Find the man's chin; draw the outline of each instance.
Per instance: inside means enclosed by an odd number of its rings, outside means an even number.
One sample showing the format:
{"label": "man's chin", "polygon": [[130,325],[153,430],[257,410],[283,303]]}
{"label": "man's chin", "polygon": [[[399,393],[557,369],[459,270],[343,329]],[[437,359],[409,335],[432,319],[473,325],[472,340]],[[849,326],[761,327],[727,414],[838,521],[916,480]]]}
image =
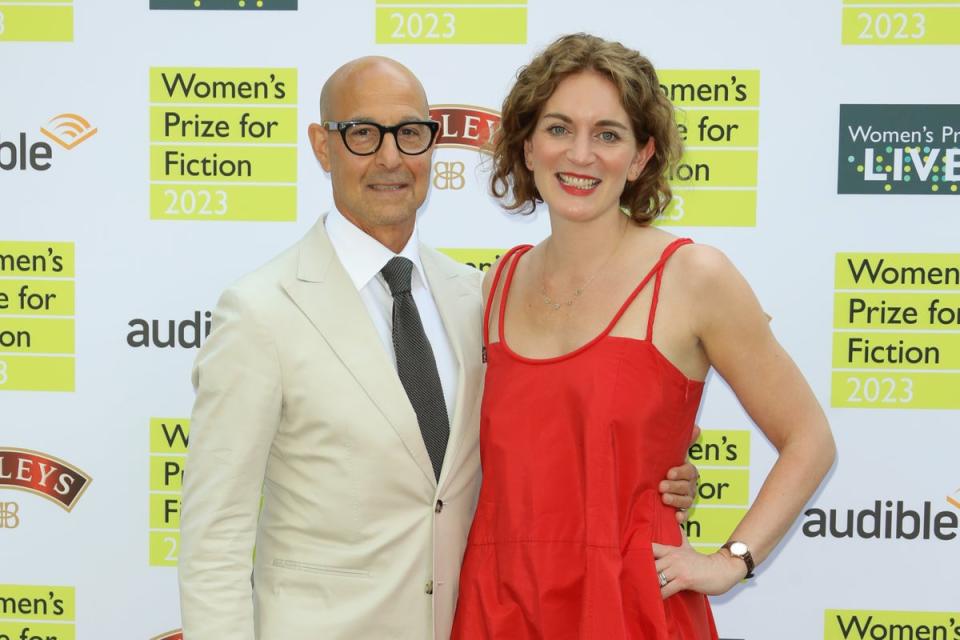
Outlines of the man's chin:
{"label": "man's chin", "polygon": [[367,210],[370,213],[369,218],[374,221],[379,225],[400,225],[408,223],[412,224],[416,218],[416,208],[407,203],[403,205],[385,206],[381,203],[377,203],[370,206]]}

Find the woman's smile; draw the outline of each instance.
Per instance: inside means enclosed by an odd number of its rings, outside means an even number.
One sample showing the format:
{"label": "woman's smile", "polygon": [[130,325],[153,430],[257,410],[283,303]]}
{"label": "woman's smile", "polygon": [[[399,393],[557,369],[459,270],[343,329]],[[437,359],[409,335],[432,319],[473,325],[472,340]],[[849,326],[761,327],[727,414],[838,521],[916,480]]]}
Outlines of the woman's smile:
{"label": "woman's smile", "polygon": [[577,196],[585,196],[593,194],[602,181],[601,179],[586,175],[562,172],[559,172],[555,174],[562,189],[569,194]]}

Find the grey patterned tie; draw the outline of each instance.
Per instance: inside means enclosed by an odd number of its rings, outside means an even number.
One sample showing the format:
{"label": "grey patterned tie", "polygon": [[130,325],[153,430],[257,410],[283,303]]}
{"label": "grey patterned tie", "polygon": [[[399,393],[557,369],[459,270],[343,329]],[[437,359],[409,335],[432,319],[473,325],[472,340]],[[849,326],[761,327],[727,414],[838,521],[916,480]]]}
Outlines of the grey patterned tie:
{"label": "grey patterned tie", "polygon": [[440,379],[432,349],[425,333],[411,289],[412,261],[400,256],[391,259],[381,271],[393,295],[392,335],[399,377],[416,414],[422,435],[436,478],[439,479],[449,434],[449,421]]}

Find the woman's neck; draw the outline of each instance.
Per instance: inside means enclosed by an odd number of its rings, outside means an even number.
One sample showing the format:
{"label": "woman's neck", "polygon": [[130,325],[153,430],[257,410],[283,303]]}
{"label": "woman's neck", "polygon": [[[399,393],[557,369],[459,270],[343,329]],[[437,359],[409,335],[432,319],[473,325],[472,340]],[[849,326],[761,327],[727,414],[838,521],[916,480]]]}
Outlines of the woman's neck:
{"label": "woman's neck", "polygon": [[550,272],[572,278],[592,273],[598,266],[609,260],[613,253],[617,251],[624,236],[632,222],[626,216],[619,213],[615,215],[603,215],[589,221],[581,222],[551,218],[551,233],[544,246],[544,258]]}

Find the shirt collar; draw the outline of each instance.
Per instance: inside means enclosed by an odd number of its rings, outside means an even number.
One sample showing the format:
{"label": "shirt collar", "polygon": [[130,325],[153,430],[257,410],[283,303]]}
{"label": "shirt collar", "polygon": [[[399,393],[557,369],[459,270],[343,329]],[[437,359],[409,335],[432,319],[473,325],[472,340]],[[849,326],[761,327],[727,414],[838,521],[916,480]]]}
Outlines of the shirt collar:
{"label": "shirt collar", "polygon": [[375,278],[390,259],[398,255],[410,259],[414,266],[414,285],[419,278],[419,283],[427,289],[427,282],[420,258],[418,232],[416,224],[408,241],[400,253],[396,254],[356,226],[334,207],[325,218],[325,227],[331,243],[339,259],[358,291],[363,289],[371,280]]}

